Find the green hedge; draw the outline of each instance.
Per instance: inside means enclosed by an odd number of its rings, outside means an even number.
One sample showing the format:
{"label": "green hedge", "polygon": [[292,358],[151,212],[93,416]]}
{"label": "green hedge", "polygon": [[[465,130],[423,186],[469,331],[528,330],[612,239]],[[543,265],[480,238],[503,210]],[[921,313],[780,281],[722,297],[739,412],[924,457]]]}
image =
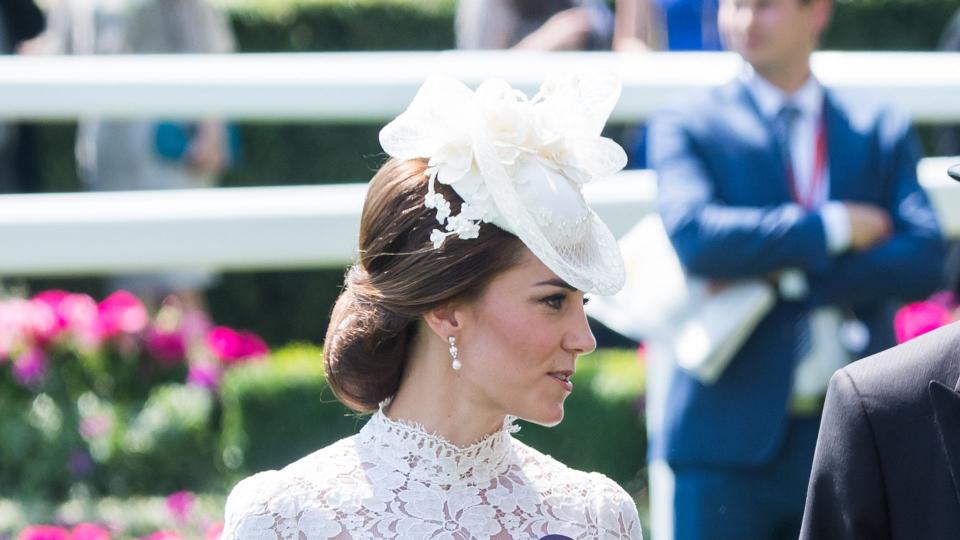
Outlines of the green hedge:
{"label": "green hedge", "polygon": [[222,390],[224,408],[223,427],[221,442],[223,461],[227,468],[242,477],[261,470],[278,468],[339,439],[356,433],[364,421],[337,401],[325,383],[320,350],[312,346],[304,345],[286,349],[277,353],[269,363],[248,366],[233,371],[225,378]]}
{"label": "green hedge", "polygon": [[[222,0],[236,33],[241,52],[286,51],[415,50],[451,48],[454,44],[453,23],[455,0]],[[244,123],[239,126],[243,142],[243,161],[222,180],[225,186],[275,185],[337,182],[368,179],[384,159],[376,139],[380,124],[325,125]],[[215,319],[229,325],[253,329],[274,345],[300,340],[322,342],[330,309],[342,281],[343,268],[318,271],[229,273],[210,292],[211,311]],[[824,49],[887,49],[932,50],[953,11],[960,8],[960,0],[837,0],[833,24],[824,38]],[[81,189],[74,172],[72,144],[74,127],[67,124],[45,125],[39,136],[44,151],[42,191],[72,191]],[[101,294],[98,283],[57,280],[44,280],[36,287],[56,285]],[[323,231],[317,231],[317,243],[324,240]]]}
{"label": "green hedge", "polygon": [[[75,522],[99,517],[124,524],[123,529],[144,532],[170,518],[157,499],[145,499],[141,495],[164,495],[180,490],[224,494],[240,478],[262,470],[279,468],[337,440],[357,433],[367,417],[352,413],[335,400],[324,378],[320,349],[311,345],[292,345],[275,352],[269,360],[229,370],[224,378],[220,402],[204,390],[174,383],[154,387],[143,405],[126,407],[104,401],[81,406],[109,411],[118,424],[102,448],[89,448],[105,466],[92,476],[78,477],[69,470],[76,439],[63,421],[73,408],[18,388],[5,380],[0,386],[0,441],[0,539],[28,523],[59,521]],[[645,373],[634,351],[602,350],[581,358],[573,380],[576,388],[565,404],[565,421],[552,429],[521,422],[517,438],[573,467],[607,474],[633,494],[643,494],[646,445],[643,417],[639,404],[645,388]],[[204,520],[215,519],[223,501],[220,495],[203,505]],[[131,499],[124,511],[115,499],[97,499],[104,494]],[[4,502],[3,497],[15,497],[20,503]]]}
{"label": "green hedge", "polygon": [[258,2],[241,1],[225,3],[241,50],[248,52],[301,51],[414,50],[435,50],[451,48],[454,43],[453,14],[455,7],[455,0],[359,0],[271,0]]}
{"label": "green hedge", "polygon": [[[225,489],[226,483],[217,467],[217,434],[219,430],[216,399],[203,389],[175,384],[153,388],[143,406],[100,402],[95,407],[108,412],[112,421],[108,436],[90,445],[91,455],[75,429],[77,405],[54,400],[46,393],[35,395],[16,392],[11,384],[1,384],[0,389],[0,442],[0,494],[42,500],[63,500],[77,488],[89,493],[114,495],[163,494],[182,489],[201,490]],[[100,466],[94,468],[94,459]]]}
{"label": "green hedge", "polygon": [[[241,477],[261,470],[278,468],[342,438],[355,434],[367,420],[337,402],[325,381],[320,349],[311,345],[292,345],[275,352],[269,360],[232,369],[225,375],[219,401],[204,389],[180,384],[163,384],[150,389],[143,403],[112,403],[87,394],[75,404],[27,391],[6,380],[0,387],[0,440],[6,441],[0,448],[0,492],[28,499],[62,500],[79,487],[86,493],[116,495],[166,494],[177,490],[224,491]],[[634,492],[640,491],[646,449],[644,424],[639,404],[645,385],[644,372],[635,351],[602,350],[580,359],[574,381],[576,389],[566,402],[566,417],[560,425],[550,429],[523,422],[516,438],[576,468],[604,473]],[[75,429],[77,411],[109,421],[102,437],[98,435],[81,445]],[[80,449],[102,466],[91,473],[77,473],[70,464]]]}
{"label": "green hedge", "polygon": [[[349,411],[334,399],[323,375],[319,348],[300,346],[281,351],[272,363],[249,366],[229,373],[223,384],[224,424],[222,439],[223,459],[235,479],[261,470],[279,468],[315,450],[358,431],[366,419]],[[549,429],[522,422],[516,438],[576,468],[601,472],[635,491],[645,459],[646,448],[643,418],[637,404],[644,389],[644,372],[634,351],[600,351],[580,359],[574,380],[575,390],[567,400],[565,418],[560,425]]]}

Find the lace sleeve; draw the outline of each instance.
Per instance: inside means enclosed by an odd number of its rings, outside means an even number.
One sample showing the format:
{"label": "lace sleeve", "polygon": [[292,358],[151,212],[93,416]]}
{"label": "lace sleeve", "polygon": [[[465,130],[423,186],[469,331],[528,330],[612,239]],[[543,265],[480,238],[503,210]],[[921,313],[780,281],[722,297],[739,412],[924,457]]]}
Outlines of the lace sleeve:
{"label": "lace sleeve", "polygon": [[634,501],[623,488],[605,476],[599,475],[601,479],[593,502],[594,510],[599,527],[613,538],[636,540],[642,540],[643,536],[636,505]]}
{"label": "lace sleeve", "polygon": [[225,510],[225,523],[221,540],[275,540],[279,538],[295,538],[322,539],[336,537],[342,530],[332,514],[316,504],[311,504],[309,494],[299,486],[310,484],[300,477],[290,477],[283,472],[269,471],[254,475],[237,484],[228,497]]}
{"label": "lace sleeve", "polygon": [[244,537],[240,535],[241,530],[245,524],[256,523],[260,517],[268,515],[266,503],[271,497],[272,493],[266,493],[277,475],[277,471],[267,471],[247,478],[238,483],[229,494],[225,507],[224,529],[220,540],[237,540]]}

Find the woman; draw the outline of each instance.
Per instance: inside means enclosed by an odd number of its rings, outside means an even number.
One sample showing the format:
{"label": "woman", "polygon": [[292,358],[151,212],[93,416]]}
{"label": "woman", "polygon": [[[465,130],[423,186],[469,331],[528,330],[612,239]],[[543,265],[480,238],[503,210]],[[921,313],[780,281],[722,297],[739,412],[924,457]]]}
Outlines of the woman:
{"label": "woman", "polygon": [[584,292],[614,293],[623,283],[623,267],[614,237],[583,201],[581,183],[619,171],[626,160],[621,148],[598,135],[619,94],[619,84],[613,79],[573,77],[548,81],[532,101],[500,81],[487,81],[475,93],[453,79],[430,78],[408,109],[381,131],[381,143],[391,158],[371,180],[361,219],[359,262],[348,272],[345,289],[334,308],[323,354],[328,380],[339,399],[358,412],[375,412],[361,431],[282,469],[256,475],[237,484],[227,501],[224,539],[281,538],[545,538],[641,538],[635,504],[621,488],[603,476],[573,470],[511,438],[514,416],[548,426],[560,422],[577,356],[592,351],[595,344],[583,314]]}

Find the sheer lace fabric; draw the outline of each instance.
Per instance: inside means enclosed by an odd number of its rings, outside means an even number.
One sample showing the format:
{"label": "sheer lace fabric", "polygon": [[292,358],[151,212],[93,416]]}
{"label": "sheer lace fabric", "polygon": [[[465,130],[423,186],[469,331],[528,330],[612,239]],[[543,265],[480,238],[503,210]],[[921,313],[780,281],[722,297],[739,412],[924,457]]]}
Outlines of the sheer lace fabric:
{"label": "sheer lace fabric", "polygon": [[393,421],[378,411],[356,436],[345,438],[278,471],[259,473],[240,482],[228,497],[223,540],[433,538],[450,540],[536,538],[558,533],[574,539],[599,538],[641,539],[642,535],[634,502],[618,485],[600,474],[575,471],[512,438],[511,424],[470,447],[460,448],[415,426]]}

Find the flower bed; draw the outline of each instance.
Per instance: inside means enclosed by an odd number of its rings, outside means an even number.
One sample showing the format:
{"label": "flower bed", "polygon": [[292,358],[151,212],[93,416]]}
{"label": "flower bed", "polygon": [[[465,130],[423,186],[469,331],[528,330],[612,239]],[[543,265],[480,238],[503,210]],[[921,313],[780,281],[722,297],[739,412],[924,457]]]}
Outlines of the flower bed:
{"label": "flower bed", "polygon": [[188,311],[169,301],[153,317],[134,295],[121,290],[98,302],[86,295],[50,290],[28,298],[0,299],[0,406],[6,413],[0,420],[0,492],[25,497],[61,500],[78,488],[94,494],[162,493],[184,488],[201,489],[221,488],[214,451],[220,410],[218,390],[222,375],[236,366],[265,359],[269,351],[258,336],[213,325],[203,313]]}
{"label": "flower bed", "polygon": [[[153,315],[134,296],[119,291],[98,302],[87,296],[48,290],[28,299],[0,298],[0,407],[5,413],[0,420],[0,493],[14,500],[0,500],[0,539],[143,539],[204,538],[222,518],[224,496],[241,476],[280,466],[358,430],[365,419],[346,410],[332,395],[323,373],[320,347],[294,343],[271,353],[257,336],[213,325],[204,314],[188,312],[175,303],[167,303]],[[580,359],[575,379],[578,390],[568,399],[566,420],[551,430],[525,423],[517,438],[577,468],[604,472],[636,494],[644,487],[645,434],[641,409],[645,372],[635,352],[605,350]]]}
{"label": "flower bed", "polygon": [[200,495],[184,491],[161,497],[105,498],[101,499],[75,498],[54,507],[37,502],[26,503],[0,499],[0,539],[31,540],[118,540],[129,539],[174,540],[217,539],[223,526],[222,515],[224,500],[222,495]]}

